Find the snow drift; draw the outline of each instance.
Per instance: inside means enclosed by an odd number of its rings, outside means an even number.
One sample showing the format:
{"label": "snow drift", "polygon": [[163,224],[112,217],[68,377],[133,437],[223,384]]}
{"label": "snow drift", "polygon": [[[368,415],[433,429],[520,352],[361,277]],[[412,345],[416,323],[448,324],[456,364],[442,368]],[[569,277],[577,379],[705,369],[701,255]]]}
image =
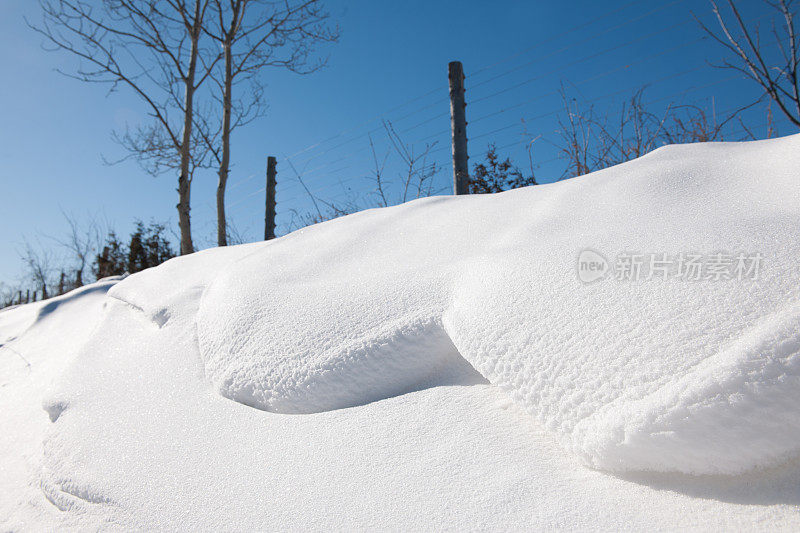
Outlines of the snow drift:
{"label": "snow drift", "polygon": [[[278,413],[311,413],[353,406],[423,388],[448,375],[476,371],[501,388],[590,465],[614,471],[644,470],[731,474],[775,465],[800,454],[800,306],[799,234],[800,226],[800,136],[768,141],[666,147],[632,162],[570,181],[487,196],[424,199],[388,209],[371,210],[301,230],[276,241],[208,252],[182,258],[121,282],[109,292],[163,326],[180,303],[196,301],[196,336],[205,376],[221,395],[252,407]],[[576,256],[587,247],[605,254],[757,253],[764,261],[756,279],[682,279],[674,277],[581,283],[576,274]]]}
{"label": "snow drift", "polygon": [[[274,241],[205,251],[176,259],[118,282],[110,279],[51,301],[0,312],[0,468],[0,528],[241,529],[457,529],[489,524],[498,528],[673,528],[715,525],[724,529],[747,523],[796,529],[800,456],[800,270],[798,266],[800,135],[771,141],[670,147],[617,167],[566,182],[483,196],[426,199],[387,209],[371,210],[310,227]],[[719,253],[759,255],[758,275],[689,279],[673,274],[613,280],[614,258],[639,254],[699,254],[710,258]],[[575,265],[586,249],[610,271],[589,283],[582,282]],[[564,447],[597,469],[620,472],[637,483],[574,466]],[[679,474],[740,474],[735,477],[684,476]]]}

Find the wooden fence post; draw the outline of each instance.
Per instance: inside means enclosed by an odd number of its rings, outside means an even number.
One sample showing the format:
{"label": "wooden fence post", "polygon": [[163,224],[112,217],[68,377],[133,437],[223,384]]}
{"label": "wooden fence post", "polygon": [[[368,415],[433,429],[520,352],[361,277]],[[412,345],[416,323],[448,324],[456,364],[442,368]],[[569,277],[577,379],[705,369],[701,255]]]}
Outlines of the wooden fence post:
{"label": "wooden fence post", "polygon": [[466,127],[464,77],[462,64],[458,61],[449,62],[448,69],[451,123],[453,167],[453,191],[455,195],[469,194],[469,183],[468,160]]}
{"label": "wooden fence post", "polygon": [[265,225],[265,240],[275,239],[276,195],[276,176],[277,172],[276,167],[277,162],[275,157],[269,155],[267,165],[266,190]]}

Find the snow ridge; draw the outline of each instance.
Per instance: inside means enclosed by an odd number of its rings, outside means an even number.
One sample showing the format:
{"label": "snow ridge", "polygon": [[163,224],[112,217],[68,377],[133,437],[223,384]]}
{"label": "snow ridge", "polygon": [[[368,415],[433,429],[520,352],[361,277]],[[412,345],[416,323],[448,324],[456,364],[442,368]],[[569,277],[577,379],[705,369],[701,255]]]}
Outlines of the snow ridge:
{"label": "snow ridge", "polygon": [[[311,227],[232,260],[203,293],[197,316],[198,340],[207,378],[221,395],[250,406],[278,413],[312,413],[357,405],[411,391],[456,367],[470,365],[491,383],[498,385],[591,466],[614,471],[650,470],[705,474],[732,474],[774,465],[800,454],[798,344],[800,285],[796,264],[800,198],[794,172],[799,136],[775,141],[669,147],[626,164],[562,184],[547,185],[490,196],[429,200],[363,213]],[[753,251],[764,255],[765,267],[761,280],[646,280],[582,284],[575,275],[575,258],[585,246],[611,254],[629,250],[683,252]]]}

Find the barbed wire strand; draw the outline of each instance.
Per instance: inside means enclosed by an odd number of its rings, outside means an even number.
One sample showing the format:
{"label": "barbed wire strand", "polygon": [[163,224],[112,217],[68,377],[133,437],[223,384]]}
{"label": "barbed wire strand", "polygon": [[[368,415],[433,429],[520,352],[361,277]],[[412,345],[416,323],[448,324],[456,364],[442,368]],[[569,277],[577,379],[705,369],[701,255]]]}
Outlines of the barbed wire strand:
{"label": "barbed wire strand", "polygon": [[[701,41],[706,38],[704,37],[674,47],[651,54],[633,63],[628,64],[621,67],[616,67],[582,80],[579,84],[583,84],[631,67],[645,62],[651,59],[658,57]],[[369,147],[362,147],[342,156],[333,162],[324,163],[309,170],[304,170],[303,176],[308,177],[340,161],[348,159],[358,154],[369,150]],[[472,122],[479,121],[542,98],[558,92],[552,91],[532,98],[500,110],[494,113],[482,116]],[[449,111],[437,115],[426,120],[411,127],[401,130],[400,133],[404,134],[431,121],[449,116]],[[366,137],[382,129],[381,127],[351,139],[330,149],[332,150],[350,142]],[[423,138],[422,141],[447,133],[449,129]],[[555,69],[545,75],[550,75],[560,72],[565,69]],[[577,62],[589,59],[599,54],[593,54]],[[625,45],[640,41],[640,39],[625,43]],[[666,30],[666,29],[656,32],[652,32],[649,36]],[[573,65],[567,65],[566,68]]]}
{"label": "barbed wire strand", "polygon": [[[585,22],[562,31],[527,48],[510,54],[491,64],[479,68],[470,75],[465,77],[471,79],[514,58],[529,52],[545,44],[566,36],[576,31],[587,27],[624,10],[631,6],[640,3],[636,1],[632,1],[622,6],[604,13]],[[384,118],[389,114],[406,106],[421,100],[443,89],[447,89],[447,85],[440,85],[435,88],[423,93],[372,117],[355,126],[339,132],[330,137],[314,143],[290,155],[289,158],[294,158],[300,155],[347,134],[375,121]],[[638,21],[666,8],[687,1],[685,0],[676,0],[670,3],[628,20],[617,26],[605,30],[591,37],[577,42],[582,43],[603,35],[632,23]],[[431,104],[408,114],[401,118],[406,118],[432,106]],[[480,85],[493,81],[493,77],[480,83]],[[528,64],[521,66],[515,67],[516,71]],[[560,51],[571,48],[574,44],[566,47]],[[508,73],[503,73],[500,77]]]}

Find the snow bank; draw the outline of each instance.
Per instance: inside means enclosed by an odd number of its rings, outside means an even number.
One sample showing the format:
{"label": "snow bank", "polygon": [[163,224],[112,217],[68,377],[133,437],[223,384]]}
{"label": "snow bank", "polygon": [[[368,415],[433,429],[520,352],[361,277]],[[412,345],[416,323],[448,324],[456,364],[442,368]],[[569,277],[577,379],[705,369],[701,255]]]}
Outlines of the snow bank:
{"label": "snow bank", "polygon": [[[489,196],[427,199],[388,209],[370,211],[311,227],[265,245],[225,253],[229,261],[203,288],[196,320],[199,349],[206,377],[223,396],[253,407],[279,413],[310,413],[357,405],[413,390],[466,360],[490,382],[499,386],[590,465],[614,471],[643,470],[733,474],[778,464],[800,454],[800,359],[798,339],[800,192],[796,170],[800,164],[800,136],[771,141],[667,147],[629,163],[574,180]],[[611,259],[621,254],[758,253],[763,260],[757,278],[721,280],[647,279],[582,283],[576,274],[576,257],[588,247]],[[134,276],[111,292],[134,299],[142,287]],[[204,267],[205,258],[182,258],[185,272]],[[138,299],[161,303],[159,291],[142,292]]]}
{"label": "snow bank", "polygon": [[[797,414],[800,340],[799,191],[800,136],[764,142],[671,147],[618,167],[570,181],[487,196],[427,199],[388,209],[373,210],[311,227],[275,241],[201,252],[59,300],[0,312],[0,339],[25,357],[2,348],[0,367],[0,529],[294,530],[551,529],[735,529],[744,523],[766,530],[800,528],[800,418]],[[757,278],[688,281],[675,277],[582,283],[575,264],[586,248],[612,262],[620,253],[760,253],[764,262]],[[578,465],[565,448],[596,468],[626,473],[614,477]]]}

